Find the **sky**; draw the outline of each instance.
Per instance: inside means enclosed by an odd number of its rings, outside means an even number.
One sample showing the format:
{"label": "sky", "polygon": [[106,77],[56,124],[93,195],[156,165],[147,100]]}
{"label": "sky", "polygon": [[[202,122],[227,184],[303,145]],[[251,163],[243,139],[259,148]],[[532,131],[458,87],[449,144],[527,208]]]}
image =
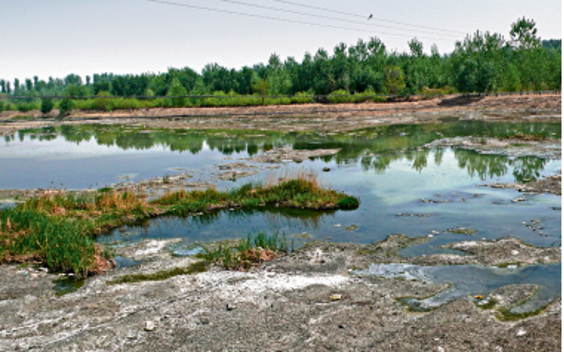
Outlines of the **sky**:
{"label": "sky", "polygon": [[[536,22],[539,36],[543,39],[562,38],[562,10],[560,0],[403,0],[399,1],[359,0],[165,0],[168,4],[145,0],[0,0],[0,22],[4,31],[0,41],[3,55],[0,61],[0,78],[9,80],[31,78],[36,75],[45,80],[50,76],[62,78],[71,72],[82,76],[108,72],[119,74],[153,72],[164,72],[170,67],[182,68],[187,66],[199,72],[207,63],[216,63],[229,68],[239,68],[267,61],[273,52],[283,59],[293,57],[300,62],[306,52],[315,53],[320,47],[332,53],[335,46],[341,42],[352,46],[360,39],[366,40],[374,36],[381,39],[388,51],[407,52],[409,39],[416,38],[422,42],[427,54],[434,43],[442,54],[452,52],[455,42],[478,30],[500,33],[508,40],[511,24],[523,16]],[[260,8],[255,6],[271,7],[279,10]]]}

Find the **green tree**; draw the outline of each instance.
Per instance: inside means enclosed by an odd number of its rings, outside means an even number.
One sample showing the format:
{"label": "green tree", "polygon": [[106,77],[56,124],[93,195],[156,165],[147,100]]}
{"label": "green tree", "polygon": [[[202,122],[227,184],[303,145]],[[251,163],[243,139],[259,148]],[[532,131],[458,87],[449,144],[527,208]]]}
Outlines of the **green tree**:
{"label": "green tree", "polygon": [[66,98],[59,103],[59,107],[60,113],[59,111],[59,116],[64,116],[74,109],[74,101],[70,99]]}
{"label": "green tree", "polygon": [[398,66],[393,66],[389,65],[384,68],[384,84],[386,89],[388,93],[393,95],[400,94],[405,87],[405,76],[403,70]]}
{"label": "green tree", "polygon": [[172,105],[175,107],[183,107],[185,104],[185,98],[181,96],[183,96],[187,95],[187,92],[180,82],[178,78],[174,77],[176,78],[173,78],[170,84],[169,89],[166,96],[174,97],[170,99],[172,100]]}
{"label": "green tree", "polygon": [[53,100],[49,98],[44,98],[41,100],[41,104],[40,111],[44,114],[48,114],[53,109],[54,105]]}
{"label": "green tree", "polygon": [[537,32],[535,20],[527,20],[524,16],[522,19],[518,19],[516,22],[512,23],[511,28],[510,35],[513,46],[519,49],[525,49],[525,50],[539,47],[541,43],[540,38],[536,37]]}

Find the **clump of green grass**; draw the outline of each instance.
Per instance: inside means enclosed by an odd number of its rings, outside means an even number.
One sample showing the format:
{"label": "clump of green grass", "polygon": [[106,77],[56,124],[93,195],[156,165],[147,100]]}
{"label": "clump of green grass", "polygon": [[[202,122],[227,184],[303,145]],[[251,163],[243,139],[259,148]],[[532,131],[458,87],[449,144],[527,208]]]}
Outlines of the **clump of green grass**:
{"label": "clump of green grass", "polygon": [[[169,194],[150,202],[141,194],[104,190],[93,195],[80,196],[63,194],[63,192],[50,192],[41,197],[33,198],[17,206],[0,210],[0,262],[21,262],[36,260],[46,264],[50,269],[76,273],[76,277],[84,277],[90,274],[97,273],[111,267],[111,254],[95,244],[95,236],[116,227],[131,223],[141,222],[155,216],[171,214],[180,215],[236,207],[251,207],[266,205],[310,209],[350,209],[358,206],[358,200],[345,194],[321,187],[313,176],[304,175],[295,179],[284,179],[278,183],[248,184],[234,190],[223,192],[212,189],[187,192],[181,191]],[[233,259],[233,264],[226,249],[221,256],[227,267],[237,267],[241,263],[246,267],[260,261],[278,251],[282,250],[281,238],[259,235],[247,240],[247,251],[240,250],[241,255]]]}
{"label": "clump of green grass", "polygon": [[161,271],[149,274],[137,274],[127,275],[121,276],[113,280],[106,282],[110,285],[116,284],[131,283],[145,281],[161,281],[175,276],[205,272],[207,268],[207,263],[204,261],[199,261],[191,264],[187,267],[179,267],[168,270]]}
{"label": "clump of green grass", "polygon": [[280,236],[277,232],[271,235],[261,232],[250,234],[235,247],[220,244],[215,248],[209,248],[203,247],[205,252],[199,255],[209,263],[219,265],[228,270],[247,270],[263,262],[273,260],[281,254],[289,252],[289,247],[285,235]]}

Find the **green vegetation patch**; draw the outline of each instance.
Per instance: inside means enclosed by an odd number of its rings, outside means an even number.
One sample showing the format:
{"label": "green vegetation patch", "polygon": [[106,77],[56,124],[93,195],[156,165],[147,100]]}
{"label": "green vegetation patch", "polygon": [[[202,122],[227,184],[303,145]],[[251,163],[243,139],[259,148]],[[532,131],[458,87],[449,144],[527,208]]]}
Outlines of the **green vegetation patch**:
{"label": "green vegetation patch", "polygon": [[449,228],[447,231],[454,234],[470,235],[471,236],[475,235],[477,232],[477,230],[470,228]]}
{"label": "green vegetation patch", "polygon": [[[0,262],[24,262],[34,260],[45,264],[51,270],[57,271],[74,272],[77,277],[84,277],[112,268],[111,260],[112,254],[95,243],[95,236],[122,225],[141,222],[153,217],[164,215],[185,215],[196,212],[204,212],[234,207],[252,207],[266,204],[282,207],[319,210],[320,209],[339,209],[341,200],[352,197],[336,191],[322,188],[315,179],[298,178],[268,185],[249,184],[230,191],[221,192],[213,189],[171,193],[148,203],[144,196],[129,192],[118,192],[114,191],[98,192],[93,195],[80,195],[50,194],[28,200],[24,203],[0,210]],[[257,236],[247,240],[246,248],[249,262],[254,262],[253,255],[264,255],[251,251],[258,247],[273,251],[281,249],[281,238]],[[225,263],[230,262],[225,254]]]}
{"label": "green vegetation patch", "polygon": [[240,241],[238,245],[232,246],[219,244],[216,248],[209,248],[203,247],[205,252],[198,255],[211,264],[215,264],[229,270],[247,270],[263,262],[273,260],[282,253],[286,253],[290,251],[285,235],[281,236],[277,233],[269,235],[263,232],[259,232],[254,234],[249,234],[245,240]]}
{"label": "green vegetation patch", "polygon": [[502,321],[515,321],[519,320],[538,315],[545,311],[550,304],[547,304],[534,311],[519,313],[512,313],[510,308],[502,308],[497,310],[496,314],[496,318]]}
{"label": "green vegetation patch", "polygon": [[161,281],[175,276],[199,273],[207,271],[207,263],[204,261],[199,261],[192,264],[187,267],[178,267],[168,270],[161,271],[148,274],[134,274],[122,276],[118,277],[113,280],[107,282],[108,285],[111,285],[127,283],[132,283],[144,281]]}

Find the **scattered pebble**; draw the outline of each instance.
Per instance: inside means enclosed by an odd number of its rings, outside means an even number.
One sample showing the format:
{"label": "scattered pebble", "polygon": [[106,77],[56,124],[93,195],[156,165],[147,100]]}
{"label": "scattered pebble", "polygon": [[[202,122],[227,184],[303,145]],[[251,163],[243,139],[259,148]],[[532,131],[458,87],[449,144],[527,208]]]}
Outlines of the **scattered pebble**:
{"label": "scattered pebble", "polygon": [[336,225],[332,225],[335,227],[341,227],[341,224],[334,224]]}
{"label": "scattered pebble", "polygon": [[428,237],[430,238],[434,237],[433,234],[429,234]]}
{"label": "scattered pebble", "polygon": [[325,167],[321,170],[323,170],[323,172],[329,172],[331,169],[329,167]]}
{"label": "scattered pebble", "polygon": [[235,304],[231,303],[227,303],[226,305],[226,309],[229,311],[231,311],[237,308]]}
{"label": "scattered pebble", "polygon": [[513,202],[523,202],[527,200],[523,198],[522,198],[516,198],[511,201]]}
{"label": "scattered pebble", "polygon": [[330,295],[329,298],[331,301],[335,301],[343,299],[342,298],[342,294],[332,294],[334,295]]}
{"label": "scattered pebble", "polygon": [[527,332],[525,330],[521,329],[519,329],[516,334],[516,336],[522,336],[526,335]]}
{"label": "scattered pebble", "polygon": [[519,253],[519,251],[515,250],[511,250],[511,255],[518,255]]}
{"label": "scattered pebble", "polygon": [[146,321],[145,324],[144,330],[147,331],[152,331],[155,329],[155,325],[154,322],[150,321]]}

